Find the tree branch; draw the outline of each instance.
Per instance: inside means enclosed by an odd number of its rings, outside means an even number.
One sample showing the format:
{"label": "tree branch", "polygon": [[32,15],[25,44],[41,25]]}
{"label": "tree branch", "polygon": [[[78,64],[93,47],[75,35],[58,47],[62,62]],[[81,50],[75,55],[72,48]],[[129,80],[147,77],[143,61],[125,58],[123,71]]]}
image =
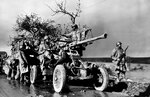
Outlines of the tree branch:
{"label": "tree branch", "polygon": [[57,9],[55,10],[54,10],[49,6],[48,6],[51,10],[51,12],[52,10],[54,14],[52,15],[55,15],[59,13],[62,13],[70,16],[71,18],[72,23],[75,24],[75,20],[77,16],[78,18],[80,13],[81,13],[80,4],[81,6],[80,1],[80,0],[77,1],[80,3],[77,3],[77,7],[78,7],[76,10],[76,12],[70,12],[66,10],[66,0],[65,1],[64,3],[63,1],[59,3],[56,2]]}

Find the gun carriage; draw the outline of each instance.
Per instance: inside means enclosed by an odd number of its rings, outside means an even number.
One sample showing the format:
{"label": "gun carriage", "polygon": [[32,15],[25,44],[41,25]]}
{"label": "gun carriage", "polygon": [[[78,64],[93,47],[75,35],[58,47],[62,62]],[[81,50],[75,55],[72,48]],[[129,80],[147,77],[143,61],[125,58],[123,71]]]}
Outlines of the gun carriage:
{"label": "gun carriage", "polygon": [[[57,65],[54,70],[53,75],[53,86],[55,91],[58,92],[62,92],[68,82],[68,81],[73,80],[92,80],[93,87],[97,90],[102,91],[106,89],[108,87],[106,86],[112,85],[111,82],[113,82],[113,86],[118,78],[115,76],[114,76],[111,69],[106,66],[106,64],[82,61],[81,56],[82,56],[82,52],[81,54],[78,48],[77,50],[76,47],[80,46],[84,46],[85,47],[90,44],[91,44],[95,41],[101,39],[105,39],[107,38],[107,34],[105,32],[104,34],[97,37],[92,38],[77,42],[76,41],[74,42],[69,43],[68,48],[68,52],[67,52],[70,57],[71,61],[72,62],[61,63],[63,64],[57,64]],[[119,70],[120,76],[124,71],[125,61],[123,62],[121,62],[121,64],[118,70]],[[123,56],[124,58],[125,56],[125,52]]]}
{"label": "gun carriage", "polygon": [[[68,48],[68,52],[66,53],[70,56],[71,62],[61,63],[63,64],[57,64],[57,65],[54,70],[53,75],[53,86],[55,91],[57,92],[61,92],[64,88],[66,84],[69,80],[83,80],[92,79],[93,84],[95,89],[98,90],[102,91],[106,88],[108,84],[108,80],[109,80],[107,71],[104,66],[103,64],[97,64],[90,62],[86,62],[82,61],[80,57],[82,56],[82,55],[79,50],[80,49],[75,49],[81,46],[85,46],[84,47],[92,43],[97,40],[102,39],[103,39],[107,38],[107,34],[105,32],[104,34],[93,38],[88,39],[81,41],[76,41],[69,43]],[[82,50],[81,48],[80,50]]]}

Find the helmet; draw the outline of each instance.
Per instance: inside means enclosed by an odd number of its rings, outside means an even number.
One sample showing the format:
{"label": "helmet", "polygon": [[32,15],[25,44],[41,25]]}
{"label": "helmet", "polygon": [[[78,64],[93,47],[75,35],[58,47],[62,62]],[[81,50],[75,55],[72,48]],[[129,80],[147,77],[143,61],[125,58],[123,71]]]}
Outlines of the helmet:
{"label": "helmet", "polygon": [[77,29],[78,29],[78,25],[76,24],[72,24],[74,25],[71,25],[72,28]]}
{"label": "helmet", "polygon": [[122,45],[122,43],[120,41],[116,43],[116,46]]}
{"label": "helmet", "polygon": [[48,39],[48,36],[46,36],[45,35],[44,40]]}

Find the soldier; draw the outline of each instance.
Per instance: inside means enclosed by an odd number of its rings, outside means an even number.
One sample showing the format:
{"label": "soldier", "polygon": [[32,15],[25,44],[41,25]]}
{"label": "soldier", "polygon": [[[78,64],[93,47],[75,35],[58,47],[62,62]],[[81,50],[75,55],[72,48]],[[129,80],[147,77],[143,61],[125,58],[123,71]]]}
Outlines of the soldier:
{"label": "soldier", "polygon": [[88,28],[85,26],[83,26],[83,30],[80,32],[81,36],[80,34],[81,39],[79,40],[85,40],[88,33],[88,32],[92,30],[93,29]]}
{"label": "soldier", "polygon": [[[112,61],[115,65],[115,71],[117,78],[119,78],[120,72],[122,72],[124,78],[125,75],[125,72],[119,70],[121,70],[122,69],[121,62],[124,62],[123,66],[124,65],[125,65],[125,52],[122,48],[122,43],[121,42],[117,42],[116,44],[116,48],[114,49],[113,50],[111,55]],[[124,67],[125,67],[126,66],[124,66]],[[118,79],[118,80],[119,80],[120,79]]]}
{"label": "soldier", "polygon": [[19,47],[21,58],[25,64],[26,66],[27,62],[28,64],[25,52],[27,48],[30,48],[26,46],[28,45],[27,44],[25,40],[22,40],[19,45]]}
{"label": "soldier", "polygon": [[10,64],[11,71],[11,75],[12,79],[16,77],[15,76],[17,72],[16,73],[17,67],[19,64],[19,60],[14,58],[14,60],[13,58]]}
{"label": "soldier", "polygon": [[48,38],[48,36],[45,36],[43,41],[41,41],[41,43],[39,47],[39,56],[40,54],[39,58],[40,62],[40,67],[42,72],[43,78],[43,80],[46,80],[48,78],[46,77],[50,75],[49,70],[52,66],[53,68],[52,63],[53,65],[55,60],[52,52],[52,43]]}
{"label": "soldier", "polygon": [[46,49],[45,48],[44,41],[43,39],[40,43],[38,51],[40,63],[41,69],[42,67],[42,66],[44,63],[44,53]]}
{"label": "soldier", "polygon": [[113,63],[115,63],[118,67],[121,60],[122,55],[124,54],[124,50],[122,48],[122,43],[121,42],[117,42],[116,44],[116,48],[115,49],[114,48],[112,52],[111,57],[113,61]]}
{"label": "soldier", "polygon": [[[22,81],[26,80],[26,75],[29,75],[29,69],[31,68],[29,68],[31,64],[38,64],[39,63],[36,57],[39,55],[33,50],[33,49],[31,45],[30,43],[29,45],[29,42],[25,40],[22,40],[22,44],[20,44],[20,49],[19,47],[20,54],[20,58],[19,59],[20,63],[19,68],[20,68],[21,76],[20,81]],[[35,56],[33,57],[29,56],[31,55]]]}
{"label": "soldier", "polygon": [[44,69],[44,54],[46,50],[44,40],[42,40],[39,46],[39,51],[38,51],[40,63],[40,67],[42,72],[43,77],[44,75],[44,81],[46,78],[45,79],[46,75],[45,72],[43,75]]}
{"label": "soldier", "polygon": [[67,53],[67,50],[70,48],[66,46],[66,47],[63,48],[59,47],[59,53],[58,54],[59,58],[56,63],[55,66],[58,64],[66,63],[71,62],[71,58],[70,57]]}
{"label": "soldier", "polygon": [[49,45],[50,45],[49,37],[46,35],[44,38],[44,44],[46,49],[50,49]]}
{"label": "soldier", "polygon": [[62,35],[66,37],[66,38],[70,38],[72,42],[73,41],[80,41],[80,37],[79,34],[80,36],[78,29],[78,25],[76,24],[74,24],[70,27],[72,27],[72,31],[68,34]]}
{"label": "soldier", "polygon": [[30,47],[27,47],[26,41],[24,40],[22,40],[19,45],[19,51],[20,55],[19,59],[20,63],[19,65],[20,71],[20,81],[24,81],[25,79],[25,74],[29,72],[28,63],[26,53],[26,49]]}

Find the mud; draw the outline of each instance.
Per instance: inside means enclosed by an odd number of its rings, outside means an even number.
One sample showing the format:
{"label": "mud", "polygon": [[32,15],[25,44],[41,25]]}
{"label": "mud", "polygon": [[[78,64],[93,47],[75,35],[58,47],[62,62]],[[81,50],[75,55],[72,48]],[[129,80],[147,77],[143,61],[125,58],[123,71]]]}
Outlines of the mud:
{"label": "mud", "polygon": [[67,89],[62,93],[55,93],[53,89],[52,82],[49,81],[45,82],[39,82],[35,84],[22,83],[16,80],[8,80],[5,75],[0,75],[0,97],[149,97],[150,95],[150,75],[149,77],[150,71],[150,65],[146,64],[131,64],[131,66],[130,71],[127,72],[126,77],[130,79],[131,79],[131,81],[123,82],[119,83],[113,87],[109,87],[103,92],[97,91],[92,88],[93,87],[88,85],[91,83],[85,82],[78,82],[76,81],[71,83],[71,85],[68,85],[68,89]]}
{"label": "mud", "polygon": [[38,82],[37,84],[33,85],[34,84],[20,83],[19,81],[15,80],[10,80],[6,79],[6,76],[4,75],[0,75],[0,97],[126,97],[127,95],[117,92],[100,92],[95,90],[91,87],[87,86],[83,85],[85,86],[78,86],[80,85],[75,86],[69,85],[69,89],[67,90],[63,93],[58,93],[54,92],[52,85],[50,82]]}

